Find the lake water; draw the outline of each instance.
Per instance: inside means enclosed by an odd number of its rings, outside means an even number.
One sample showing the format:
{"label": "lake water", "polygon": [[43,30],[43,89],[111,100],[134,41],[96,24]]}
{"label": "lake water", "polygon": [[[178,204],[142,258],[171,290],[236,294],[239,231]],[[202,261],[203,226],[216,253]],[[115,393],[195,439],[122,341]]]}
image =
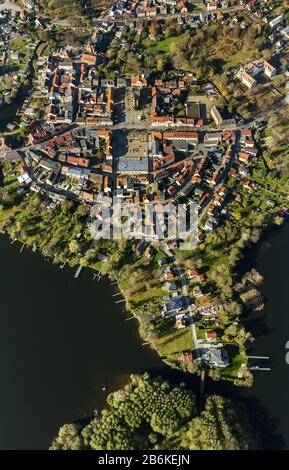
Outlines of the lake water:
{"label": "lake water", "polygon": [[[9,239],[0,235],[1,272],[0,315],[0,449],[43,449],[47,448],[60,425],[92,415],[93,410],[104,405],[107,393],[124,385],[130,373],[159,372],[176,381],[184,380],[197,392],[199,384],[197,378],[169,370],[148,346],[142,346],[138,335],[136,321],[125,321],[128,315],[114,301],[112,288],[108,281],[99,282],[93,281],[91,271],[84,270],[77,281],[73,276],[75,270],[67,269],[62,270],[27,249],[20,254],[20,246],[17,242],[11,246]],[[266,306],[263,312],[247,316],[246,323],[257,339],[249,351],[255,355],[270,356],[270,361],[256,361],[261,365],[272,367],[270,372],[256,371],[254,386],[248,390],[241,390],[227,383],[213,383],[207,380],[206,393],[220,393],[231,398],[244,400],[248,406],[255,433],[260,436],[259,446],[263,448],[289,448],[289,366],[285,361],[285,344],[289,337],[289,224],[267,234],[241,265],[240,269],[244,271],[254,266],[265,275],[264,291],[266,298]]]}
{"label": "lake water", "polygon": [[[270,367],[270,372],[260,371],[254,372],[254,385],[244,396],[256,401],[260,408],[260,430],[263,434],[263,446],[267,448],[284,448],[289,449],[289,364],[285,362],[286,351],[285,346],[289,338],[289,224],[287,223],[282,227],[277,227],[269,231],[255,249],[249,251],[249,255],[241,266],[244,271],[253,266],[264,275],[264,283],[262,288],[265,298],[265,307],[263,311],[249,315],[246,325],[252,332],[256,339],[249,351],[252,355],[263,356],[269,356],[271,360],[251,360],[251,363],[264,367]],[[262,422],[262,406],[267,415],[264,422]]]}
{"label": "lake water", "polygon": [[[129,374],[162,367],[161,359],[147,346],[141,347],[135,320],[125,321],[126,315],[120,307],[114,303],[112,288],[108,281],[98,282],[92,280],[92,272],[83,270],[78,280],[74,280],[74,270],[61,269],[28,250],[19,253],[21,245],[17,242],[11,246],[9,239],[0,235],[1,272],[0,316],[0,449],[46,449],[61,424],[89,416],[95,408],[103,406],[107,392],[117,389],[127,382]],[[106,393],[101,389],[106,386]]]}

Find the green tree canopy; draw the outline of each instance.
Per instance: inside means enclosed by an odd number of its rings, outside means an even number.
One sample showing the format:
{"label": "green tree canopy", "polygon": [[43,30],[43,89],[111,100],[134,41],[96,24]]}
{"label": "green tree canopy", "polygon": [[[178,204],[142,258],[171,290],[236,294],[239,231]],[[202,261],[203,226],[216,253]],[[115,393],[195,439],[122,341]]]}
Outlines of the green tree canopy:
{"label": "green tree canopy", "polygon": [[246,449],[250,447],[247,428],[244,420],[245,413],[242,409],[242,420],[230,401],[218,396],[213,396],[207,399],[204,410],[200,413],[196,405],[196,399],[192,392],[183,385],[174,386],[161,377],[151,378],[147,373],[142,376],[132,375],[130,382],[125,388],[109,395],[107,399],[108,407],[102,411],[99,417],[94,419],[81,430],[73,425],[66,425],[60,428],[59,435],[52,443],[51,450],[81,448],[96,450],[175,449],[215,449]]}

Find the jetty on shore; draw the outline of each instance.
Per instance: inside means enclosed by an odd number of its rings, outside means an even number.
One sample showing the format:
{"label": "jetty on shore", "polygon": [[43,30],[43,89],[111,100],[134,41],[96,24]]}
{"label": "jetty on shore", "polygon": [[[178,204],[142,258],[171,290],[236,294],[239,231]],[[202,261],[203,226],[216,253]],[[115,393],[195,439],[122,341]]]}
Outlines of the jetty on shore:
{"label": "jetty on shore", "polygon": [[79,276],[83,267],[84,266],[79,265],[79,266],[74,276],[74,277],[76,280]]}
{"label": "jetty on shore", "polygon": [[[256,370],[265,371],[269,371],[271,370],[270,367],[262,367],[258,365],[252,365],[254,366],[250,366],[247,368],[251,371],[258,371]],[[264,360],[268,360],[271,358],[268,356],[261,356],[247,355],[248,359],[257,359]]]}

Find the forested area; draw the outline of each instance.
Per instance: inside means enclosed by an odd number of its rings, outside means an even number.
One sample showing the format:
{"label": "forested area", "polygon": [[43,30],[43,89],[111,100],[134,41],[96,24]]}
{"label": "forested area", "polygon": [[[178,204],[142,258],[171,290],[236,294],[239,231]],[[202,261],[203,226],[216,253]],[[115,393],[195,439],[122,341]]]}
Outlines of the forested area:
{"label": "forested area", "polygon": [[51,445],[51,450],[105,450],[166,449],[215,450],[230,449],[235,450],[252,448],[253,444],[246,415],[246,411],[241,405],[235,406],[228,400],[219,396],[207,396],[204,408],[200,411],[194,394],[183,385],[174,386],[161,377],[151,378],[147,373],[142,376],[132,375],[129,384],[122,389],[109,395],[107,401],[107,407],[86,425],[74,424],[67,424],[60,428],[59,433]]}

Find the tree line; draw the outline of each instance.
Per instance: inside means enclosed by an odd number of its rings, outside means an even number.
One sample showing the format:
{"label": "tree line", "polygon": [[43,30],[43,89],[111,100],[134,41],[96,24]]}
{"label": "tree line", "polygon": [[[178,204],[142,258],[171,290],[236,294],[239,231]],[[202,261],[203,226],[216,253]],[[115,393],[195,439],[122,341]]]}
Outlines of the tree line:
{"label": "tree line", "polygon": [[175,386],[162,377],[152,378],[147,373],[141,376],[137,375],[131,375],[129,383],[122,389],[110,394],[107,399],[107,406],[98,416],[91,419],[89,423],[83,426],[79,424],[67,424],[61,427],[50,448],[52,450],[141,450],[162,449],[179,450],[183,449],[196,450],[223,450],[227,449],[236,450],[253,448],[253,443],[245,409],[220,396],[215,395],[207,397],[204,407],[200,412],[196,397],[184,384]]}

